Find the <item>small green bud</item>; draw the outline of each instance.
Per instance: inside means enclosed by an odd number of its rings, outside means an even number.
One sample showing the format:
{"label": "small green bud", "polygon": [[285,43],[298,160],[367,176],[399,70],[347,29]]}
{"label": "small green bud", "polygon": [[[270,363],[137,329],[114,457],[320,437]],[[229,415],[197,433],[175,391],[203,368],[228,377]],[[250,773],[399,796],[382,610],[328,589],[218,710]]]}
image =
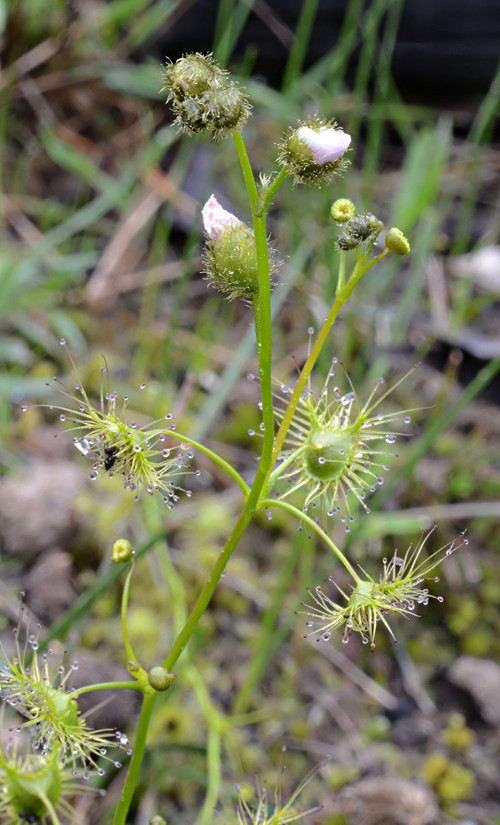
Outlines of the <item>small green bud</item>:
{"label": "small green bud", "polygon": [[149,820],[149,825],[167,825],[167,821],[160,815],[155,815]]}
{"label": "small green bud", "polygon": [[332,205],[330,210],[331,216],[336,222],[345,223],[356,215],[356,208],[353,202],[348,199],[337,199]]}
{"label": "small green bud", "polygon": [[410,246],[409,242],[402,232],[397,228],[393,227],[387,232],[385,241],[387,249],[397,255],[407,255],[410,251]]}
{"label": "small green bud", "polygon": [[131,561],[134,555],[134,551],[131,542],[125,539],[119,539],[114,542],[110,559],[112,562],[122,564]]}
{"label": "small green bud", "polygon": [[176,677],[172,674],[168,673],[164,667],[160,666],[155,666],[148,671],[148,680],[151,687],[158,692],[162,692],[167,690]]}

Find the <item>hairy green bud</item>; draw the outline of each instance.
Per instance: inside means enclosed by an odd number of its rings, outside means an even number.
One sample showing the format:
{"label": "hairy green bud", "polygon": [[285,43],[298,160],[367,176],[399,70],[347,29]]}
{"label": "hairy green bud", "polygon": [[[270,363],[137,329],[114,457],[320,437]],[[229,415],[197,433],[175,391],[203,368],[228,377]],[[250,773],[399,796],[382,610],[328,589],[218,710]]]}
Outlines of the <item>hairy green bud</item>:
{"label": "hairy green bud", "polygon": [[385,241],[387,249],[397,255],[407,255],[410,251],[410,245],[407,239],[401,231],[397,228],[393,227],[387,232]]}
{"label": "hairy green bud", "polygon": [[203,261],[206,274],[218,290],[226,294],[230,300],[238,297],[248,301],[252,300],[258,289],[257,266],[257,258],[254,234],[248,226],[242,224],[237,227],[230,228],[215,240],[208,240],[204,250]]}
{"label": "hairy green bud", "polygon": [[[203,256],[204,269],[208,277],[218,290],[226,294],[230,300],[238,297],[248,301],[252,300],[258,289],[258,264],[254,233],[249,227],[229,212],[221,207],[213,194],[202,209],[202,217],[207,240]],[[271,271],[276,267],[277,260],[273,250],[269,249]]]}
{"label": "hairy green bud", "polygon": [[214,63],[211,55],[203,55],[199,53],[194,53],[181,58],[174,63],[169,62],[164,69],[162,77],[164,83],[163,90],[167,92],[167,99],[174,99],[179,102],[191,97],[195,97],[203,94],[215,83],[221,80],[224,76],[223,71]]}

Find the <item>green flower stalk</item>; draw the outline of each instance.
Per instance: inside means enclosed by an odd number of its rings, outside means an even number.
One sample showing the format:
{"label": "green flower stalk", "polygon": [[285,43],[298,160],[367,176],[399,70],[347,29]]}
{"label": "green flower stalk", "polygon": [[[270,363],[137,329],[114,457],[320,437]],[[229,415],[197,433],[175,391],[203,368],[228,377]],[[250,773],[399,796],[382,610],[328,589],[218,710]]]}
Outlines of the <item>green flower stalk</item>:
{"label": "green flower stalk", "polygon": [[416,615],[415,608],[420,605],[426,606],[431,598],[443,602],[442,596],[434,596],[425,585],[429,581],[439,582],[439,577],[429,578],[429,574],[447,557],[462,546],[469,543],[466,539],[458,543],[454,540],[425,559],[421,558],[422,552],[429,538],[436,528],[434,526],[426,535],[422,535],[414,548],[411,544],[402,558],[396,549],[390,560],[383,558],[383,570],[377,582],[362,569],[364,577],[357,580],[349,596],[330,578],[346,602],[341,605],[325,594],[320,585],[308,591],[312,597],[314,605],[303,604],[306,610],[296,611],[309,617],[308,627],[314,628],[305,637],[315,635],[318,641],[329,641],[334,630],[343,630],[342,642],[347,643],[353,633],[360,633],[363,642],[374,649],[376,632],[380,621],[385,627],[395,642],[395,637],[386,617],[392,613],[409,619]]}
{"label": "green flower stalk", "polygon": [[[35,634],[29,634],[23,647],[19,642],[19,625],[15,637],[14,655],[9,658],[0,643],[0,695],[2,702],[11,707],[27,720],[20,725],[21,729],[28,728],[33,737],[33,746],[43,757],[56,749],[62,761],[75,767],[77,760],[96,768],[100,775],[104,775],[106,770],[96,765],[99,759],[106,756],[108,749],[128,746],[128,738],[118,731],[108,730],[93,730],[80,713],[74,693],[67,685],[72,672],[78,669],[78,662],[74,661],[68,670],[60,663],[49,667],[49,654],[38,654],[38,640]],[[28,665],[28,653],[32,655]],[[116,761],[114,766],[121,767]]]}
{"label": "green flower stalk", "polygon": [[[389,469],[387,462],[391,454],[386,448],[395,443],[398,437],[408,435],[394,428],[394,422],[400,420],[405,426],[410,423],[410,410],[387,413],[379,412],[380,406],[402,381],[412,372],[415,367],[395,384],[376,398],[377,391],[384,382],[380,379],[365,403],[361,405],[354,390],[343,394],[337,386],[332,386],[337,360],[333,359],[331,368],[319,397],[315,396],[309,386],[300,399],[292,419],[277,466],[271,476],[272,486],[280,479],[288,479],[291,487],[279,495],[282,500],[302,490],[305,494],[304,509],[320,504],[329,517],[341,512],[341,522],[353,521],[349,500],[358,501],[367,513],[366,497],[384,482],[381,473]],[[278,400],[275,411],[278,421],[283,418],[290,389],[284,385],[280,394],[275,394]],[[346,524],[346,533],[351,528]]]}
{"label": "green flower stalk", "polygon": [[351,136],[341,130],[334,121],[326,121],[318,117],[312,117],[286,133],[279,145],[278,160],[293,178],[294,182],[320,186],[326,183],[331,183],[335,177],[344,172],[348,168],[349,163],[344,156],[348,149],[351,141]]}
{"label": "green flower stalk", "polygon": [[210,54],[206,55],[196,53],[181,58],[174,63],[168,62],[163,73],[163,88],[176,116],[175,122],[184,133],[191,134],[207,131],[217,140],[225,137],[233,131],[239,131],[247,121],[251,111],[250,104],[236,82],[231,80],[229,74],[217,65]]}
{"label": "green flower stalk", "polygon": [[[60,410],[59,418],[66,426],[67,431],[77,433],[73,440],[75,447],[83,454],[93,460],[93,467],[88,477],[94,481],[104,474],[122,474],[124,487],[132,492],[137,502],[141,489],[152,495],[157,493],[162,496],[165,504],[170,508],[179,500],[177,493],[180,489],[173,480],[187,470],[185,460],[193,457],[190,444],[182,442],[178,449],[167,446],[168,432],[175,429],[171,414],[140,428],[135,421],[127,422],[126,415],[128,397],[124,396],[120,401],[116,392],[105,391],[101,383],[100,407],[94,406],[80,382],[76,384],[74,393],[69,393],[56,376],[48,386],[55,386],[59,393],[70,402],[72,406],[50,405],[50,409]],[[30,408],[25,404],[21,409],[25,411]],[[107,368],[101,367],[101,374],[105,373]],[[61,344],[65,347],[65,341],[61,338]]]}

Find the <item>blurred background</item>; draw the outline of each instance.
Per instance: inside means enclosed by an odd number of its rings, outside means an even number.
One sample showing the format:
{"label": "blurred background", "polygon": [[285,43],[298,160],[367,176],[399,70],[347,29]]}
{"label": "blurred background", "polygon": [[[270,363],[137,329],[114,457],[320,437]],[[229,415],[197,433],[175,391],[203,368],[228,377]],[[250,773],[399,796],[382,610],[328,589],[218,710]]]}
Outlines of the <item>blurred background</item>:
{"label": "blurred background", "polygon": [[[467,528],[470,546],[446,561],[437,591],[446,598],[409,623],[396,624],[397,646],[381,633],[373,655],[353,638],[348,645],[305,641],[305,617],[294,615],[308,587],[343,577],[324,550],[279,514],[257,520],[242,543],[158,713],[131,822],[146,823],[154,813],[187,823],[231,820],[235,781],[250,795],[254,776],[289,793],[313,765],[328,758],[305,791],[305,803],[325,806],[308,820],[336,825],[428,825],[434,822],[500,823],[498,761],[500,713],[499,620],[500,362],[500,159],[499,114],[500,17],[496,0],[205,0],[4,0],[0,3],[1,49],[0,104],[2,203],[0,290],[0,413],[1,449],[0,510],[2,638],[8,638],[22,589],[34,619],[80,661],[79,680],[119,679],[125,661],[120,639],[118,574],[108,566],[109,549],[117,536],[129,537],[144,555],[134,580],[130,619],[132,636],[150,667],[161,659],[194,600],[238,512],[239,496],[219,470],[197,455],[201,476],[188,481],[195,494],[166,513],[153,499],[136,506],[115,480],[88,481],[89,466],[46,408],[19,412],[23,403],[61,403],[45,382],[57,375],[70,388],[79,379],[97,400],[104,353],[112,389],[129,395],[131,412],[141,423],[173,412],[178,429],[209,443],[251,479],[257,447],[247,430],[258,427],[257,390],[245,375],[257,369],[250,310],[239,303],[226,303],[202,278],[200,209],[211,193],[243,220],[251,218],[232,143],[180,136],[160,95],[162,63],[191,51],[210,52],[246,86],[255,111],[244,132],[255,172],[276,170],[276,144],[285,129],[311,113],[334,118],[353,136],[352,167],[335,186],[314,190],[284,184],[271,211],[269,229],[283,262],[275,294],[275,378],[290,381],[308,351],[308,327],[318,327],[334,294],[338,260],[330,204],[345,195],[410,237],[412,255],[374,267],[342,315],[317,370],[320,390],[332,356],[341,360],[361,399],[368,395],[379,375],[394,381],[418,361],[423,364],[387,401],[395,409],[413,409],[412,438],[398,444],[398,455],[367,516],[358,515],[349,537],[334,523],[331,535],[375,576],[382,556],[405,547],[436,522],[432,551]],[[104,802],[79,801],[84,822],[108,823],[123,777],[107,776]],[[92,718],[93,724],[125,727],[135,710],[134,697],[119,695]],[[64,336],[78,373],[60,344]]]}

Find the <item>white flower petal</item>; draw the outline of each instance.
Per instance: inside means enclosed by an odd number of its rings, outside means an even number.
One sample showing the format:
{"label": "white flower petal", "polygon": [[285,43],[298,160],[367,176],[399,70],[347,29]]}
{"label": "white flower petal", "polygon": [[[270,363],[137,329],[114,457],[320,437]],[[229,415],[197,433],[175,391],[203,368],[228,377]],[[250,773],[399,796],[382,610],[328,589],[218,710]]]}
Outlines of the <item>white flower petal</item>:
{"label": "white flower petal", "polygon": [[347,150],[351,142],[351,136],[339,129],[335,129],[328,127],[322,127],[317,131],[308,127],[304,126],[297,130],[297,137],[311,150],[313,159],[316,164],[321,165],[338,160]]}
{"label": "white flower petal", "polygon": [[213,240],[215,240],[221,236],[226,229],[236,227],[242,223],[238,218],[220,206],[214,195],[211,195],[202,210],[202,217],[204,229],[207,236]]}

